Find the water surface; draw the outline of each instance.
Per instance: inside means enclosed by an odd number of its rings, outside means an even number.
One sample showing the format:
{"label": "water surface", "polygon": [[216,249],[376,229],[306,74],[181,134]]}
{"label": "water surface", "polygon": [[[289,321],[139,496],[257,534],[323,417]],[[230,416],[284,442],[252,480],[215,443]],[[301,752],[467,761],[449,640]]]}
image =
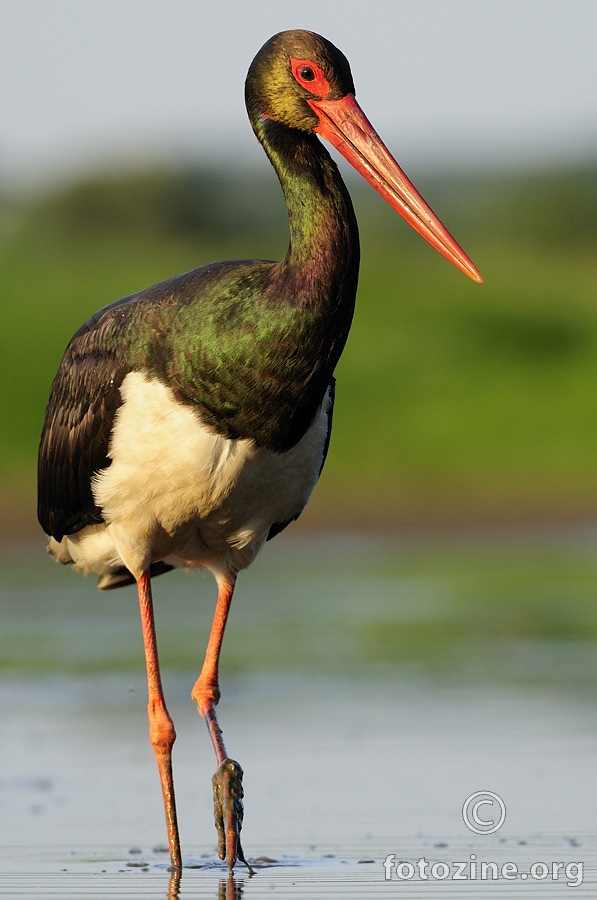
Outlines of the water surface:
{"label": "water surface", "polygon": [[[147,740],[144,671],[134,589],[100,595],[92,582],[46,561],[42,547],[6,547],[1,562],[0,897],[29,897],[184,897],[297,897],[480,896],[490,892],[517,898],[547,889],[555,897],[594,892],[597,871],[595,811],[597,740],[595,623],[597,576],[593,532],[546,532],[375,539],[339,536],[279,540],[239,582],[224,648],[220,714],[228,750],[245,768],[245,850],[258,869],[251,879],[239,865],[231,882],[215,858],[210,781],[214,763],[207,733],[188,695],[200,666],[215,597],[212,579],[175,573],[154,581],[167,698],[178,732],[174,761],[185,869],[179,886],[169,884],[162,809],[154,760]],[[528,873],[533,862],[584,863],[583,884],[568,885],[564,879],[485,882],[384,879],[383,860],[390,854],[411,864],[460,861],[513,862]],[[508,812],[503,826],[493,835],[475,835],[466,828],[460,811],[466,797],[478,790],[492,790],[502,796]]]}

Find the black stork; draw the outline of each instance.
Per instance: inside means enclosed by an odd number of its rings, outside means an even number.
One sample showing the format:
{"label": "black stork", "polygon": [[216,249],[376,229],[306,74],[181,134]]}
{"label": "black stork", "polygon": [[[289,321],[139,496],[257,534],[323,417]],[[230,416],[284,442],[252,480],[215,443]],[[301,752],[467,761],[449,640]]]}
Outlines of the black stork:
{"label": "black stork", "polygon": [[91,317],[70,340],[51,390],[39,453],[39,519],[49,538],[49,552],[60,562],[99,574],[100,590],[137,582],[148,680],[150,739],[160,771],[172,869],[182,867],[170,754],[176,735],[162,692],[152,608],[151,577],[176,567],[209,569],[217,582],[218,596],[203,666],[191,694],[209,730],[218,765],[213,784],[219,857],[232,869],[237,859],[244,860],[240,839],[243,810],[242,769],[226,752],[215,709],[219,700],[218,665],[223,635],[238,572],[252,562],[263,545],[302,513],[321,472],[329,442],[334,392],[334,370],[347,339],[354,308],[359,266],[358,230],[351,201],[337,168],[317,136],[327,139],[426,240],[473,280],[482,282],[479,272],[403,173],[357,104],[348,60],[327,39],[305,30],[277,33],[262,47],[250,66],[246,82],[246,104],[251,124],[279,178],[288,208],[290,243],[283,261],[241,260],[206,265],[114,302]]}

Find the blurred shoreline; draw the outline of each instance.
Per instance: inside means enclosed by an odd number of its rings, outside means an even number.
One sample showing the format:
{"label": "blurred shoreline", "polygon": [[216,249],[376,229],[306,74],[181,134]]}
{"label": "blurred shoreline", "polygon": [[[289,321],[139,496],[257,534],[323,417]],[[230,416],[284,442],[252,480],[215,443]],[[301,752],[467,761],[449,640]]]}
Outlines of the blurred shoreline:
{"label": "blurred shoreline", "polygon": [[[407,497],[371,496],[366,500],[357,496],[335,496],[316,488],[314,496],[298,520],[290,525],[286,534],[301,535],[321,532],[370,533],[439,533],[457,530],[527,529],[533,530],[545,527],[584,528],[597,524],[597,497],[549,499],[533,503],[517,498],[505,497],[490,501],[472,497],[466,498],[451,496],[413,496]],[[45,542],[45,536],[37,521],[35,490],[29,487],[17,492],[8,491],[3,487],[0,498],[0,542]]]}

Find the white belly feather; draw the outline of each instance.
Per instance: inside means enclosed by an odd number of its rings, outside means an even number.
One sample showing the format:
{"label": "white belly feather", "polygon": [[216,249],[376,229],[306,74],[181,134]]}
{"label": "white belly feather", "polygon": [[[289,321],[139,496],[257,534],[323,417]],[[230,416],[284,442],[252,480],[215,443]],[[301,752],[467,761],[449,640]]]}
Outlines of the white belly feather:
{"label": "white belly feather", "polygon": [[261,547],[272,524],[285,522],[302,512],[315,485],[321,467],[328,428],[329,392],[310,429],[296,446],[282,454],[256,447],[252,440],[229,440],[202,424],[193,410],[178,403],[169,388],[134,371],[125,377],[121,389],[123,403],[116,415],[109,452],[113,464],[97,475],[92,486],[95,500],[102,509],[105,524],[91,526],[64,538],[60,549],[56,545],[52,551],[59,558],[67,552],[77,567],[101,574],[124,564],[137,578],[152,561],[163,560],[180,566],[209,568],[217,577],[249,565]]}

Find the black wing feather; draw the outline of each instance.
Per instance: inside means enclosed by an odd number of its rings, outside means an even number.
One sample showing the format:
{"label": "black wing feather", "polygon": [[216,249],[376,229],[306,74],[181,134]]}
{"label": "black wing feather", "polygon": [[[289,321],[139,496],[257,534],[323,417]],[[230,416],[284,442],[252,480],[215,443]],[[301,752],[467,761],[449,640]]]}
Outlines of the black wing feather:
{"label": "black wing feather", "polygon": [[122,401],[119,389],[128,370],[117,347],[109,350],[106,346],[104,323],[109,324],[110,316],[103,318],[96,315],[75,334],[68,346],[52,387],[40,444],[38,468],[38,518],[45,532],[60,541],[65,534],[71,534],[90,524],[102,522],[102,514],[93,497],[91,484],[94,474],[110,465],[108,451],[114,416]]}

